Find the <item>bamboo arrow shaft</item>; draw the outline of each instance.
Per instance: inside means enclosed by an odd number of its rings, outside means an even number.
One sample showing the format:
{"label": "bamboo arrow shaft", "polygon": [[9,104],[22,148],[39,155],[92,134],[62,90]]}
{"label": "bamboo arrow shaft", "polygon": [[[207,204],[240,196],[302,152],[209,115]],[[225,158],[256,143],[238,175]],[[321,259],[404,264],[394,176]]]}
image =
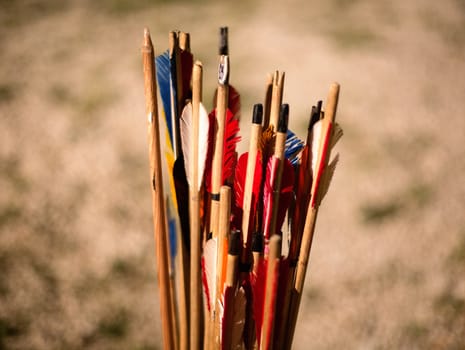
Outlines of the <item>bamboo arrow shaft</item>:
{"label": "bamboo arrow shaft", "polygon": [[160,306],[163,329],[163,339],[164,349],[175,349],[175,334],[173,334],[173,322],[172,297],[170,293],[169,284],[168,249],[166,213],[165,208],[162,184],[160,145],[158,118],[157,93],[155,76],[156,76],[153,46],[148,29],[144,30],[144,42],[142,50],[144,79],[146,103],[146,112],[148,116],[148,135],[150,167],[152,184],[152,202],[155,239],[158,268],[158,274],[160,293]]}
{"label": "bamboo arrow shaft", "polygon": [[277,70],[274,74],[272,84],[271,100],[269,120],[269,124],[273,126],[274,131],[276,131],[282,102],[285,76],[284,72],[280,73]]}
{"label": "bamboo arrow shaft", "polygon": [[220,188],[223,184],[223,171],[224,137],[225,133],[226,115],[228,106],[229,94],[229,67],[228,44],[228,28],[223,26],[220,30],[219,57],[218,72],[218,82],[216,108],[216,123],[215,144],[212,162],[211,197],[210,231],[215,238],[218,233],[219,204]]}
{"label": "bamboo arrow shaft", "polygon": [[284,146],[286,138],[286,133],[278,132],[276,136],[275,151],[274,155],[279,160],[277,173],[276,177],[276,181],[274,185],[273,192],[273,209],[271,218],[270,231],[270,235],[276,234],[280,234],[280,228],[276,227],[277,221],[277,215],[279,207],[279,200],[281,185],[284,157]]}
{"label": "bamboo arrow shaft", "polygon": [[216,270],[217,274],[216,279],[216,292],[214,304],[214,316],[212,325],[216,328],[210,333],[214,335],[214,342],[211,343],[219,349],[220,343],[220,337],[221,321],[219,316],[220,314],[220,306],[226,278],[228,250],[228,238],[230,231],[231,199],[231,189],[227,186],[222,186],[220,190],[220,202],[219,223],[217,251],[217,265]]}
{"label": "bamboo arrow shaft", "polygon": [[[244,264],[249,262],[250,241],[251,233],[249,232],[252,209],[253,186],[255,181],[255,175],[258,151],[258,145],[262,130],[261,122],[262,118],[262,108],[256,106],[254,110],[254,121],[252,124],[251,136],[248,155],[247,164],[245,183],[244,187],[243,204],[242,229],[243,239],[243,245],[242,260]],[[255,114],[261,114],[256,116]]]}
{"label": "bamboo arrow shaft", "polygon": [[289,318],[289,341],[285,348],[289,349],[291,346],[297,320],[299,308],[303,290],[310,253],[320,201],[320,181],[327,167],[331,149],[330,148],[332,134],[331,127],[335,120],[340,87],[338,83],[333,83],[330,87],[328,95],[325,116],[323,120],[323,130],[318,153],[317,169],[317,173],[312,185],[311,195],[312,197],[308,207],[302,240],[302,244],[300,252],[296,271],[296,275]]}
{"label": "bamboo arrow shaft", "polygon": [[228,96],[228,85],[223,84],[219,84],[217,92],[216,123],[215,145],[212,163],[212,179],[211,188],[212,192],[211,211],[210,230],[214,238],[218,234],[219,202],[219,193],[222,182],[222,174],[225,130],[226,116]]}
{"label": "bamboo arrow shaft", "polygon": [[198,152],[199,146],[198,142],[199,128],[199,110],[202,97],[202,64],[198,61],[194,63],[192,83],[193,87],[192,106],[192,133],[195,137],[191,137],[190,153],[191,165],[191,179],[189,189],[190,213],[189,213],[191,240],[190,273],[190,346],[192,350],[201,349],[202,311],[201,286],[201,275],[200,271],[201,261],[201,245],[200,222],[200,207],[198,163]]}
{"label": "bamboo arrow shaft", "polygon": [[290,349],[291,347],[296,325],[300,303],[301,301],[308,263],[314,233],[318,210],[318,208],[312,208],[309,204],[302,241],[301,252],[300,254],[296,272],[296,277],[291,297],[291,303],[289,309],[289,316],[287,330],[286,344],[285,349]]}
{"label": "bamboo arrow shaft", "polygon": [[279,270],[281,255],[281,244],[282,240],[279,235],[273,235],[270,239],[269,247],[270,247],[266,277],[266,281],[263,314],[263,320],[260,343],[260,349],[272,349],[273,343],[274,317],[275,316],[276,300],[279,278]]}

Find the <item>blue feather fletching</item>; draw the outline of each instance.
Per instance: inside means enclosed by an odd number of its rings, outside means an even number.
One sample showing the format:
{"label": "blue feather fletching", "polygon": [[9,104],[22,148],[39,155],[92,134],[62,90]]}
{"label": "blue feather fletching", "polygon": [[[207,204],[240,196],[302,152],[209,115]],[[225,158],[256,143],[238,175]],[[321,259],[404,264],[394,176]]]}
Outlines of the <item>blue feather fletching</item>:
{"label": "blue feather fletching", "polygon": [[168,218],[168,222],[169,242],[171,261],[174,263],[174,259],[177,253],[177,238],[176,221],[175,217],[172,216]]}
{"label": "blue feather fletching", "polygon": [[296,165],[298,161],[298,157],[297,157],[299,153],[303,148],[304,146],[304,142],[297,137],[293,132],[288,129],[287,134],[285,145],[285,155],[286,159],[288,159],[292,165]]}
{"label": "blue feather fletching", "polygon": [[171,83],[171,75],[170,62],[169,51],[167,50],[162,54],[156,57],[155,62],[156,60],[157,76],[158,86],[161,98],[165,115],[166,123],[170,137],[171,143],[173,146],[173,128],[171,114],[171,93],[170,89]]}

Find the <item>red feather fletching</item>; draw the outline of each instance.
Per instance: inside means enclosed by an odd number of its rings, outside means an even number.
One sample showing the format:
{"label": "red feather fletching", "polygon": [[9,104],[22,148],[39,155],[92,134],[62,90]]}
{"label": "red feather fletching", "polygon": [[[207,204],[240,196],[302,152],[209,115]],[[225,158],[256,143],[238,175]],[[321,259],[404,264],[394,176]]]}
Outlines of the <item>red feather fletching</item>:
{"label": "red feather fletching", "polygon": [[[241,138],[239,135],[240,128],[239,127],[239,122],[234,116],[230,110],[228,109],[226,113],[226,118],[224,138],[223,153],[222,182],[224,185],[228,179],[232,178],[237,159],[236,146]],[[206,178],[207,190],[211,193],[211,166],[206,166]],[[216,109],[209,114],[210,122],[216,119]],[[212,152],[206,156],[211,165],[211,160],[213,156]],[[211,135],[210,145],[214,146],[213,138],[214,132]],[[213,123],[210,128],[211,131],[213,126],[213,132],[217,126]],[[211,155],[209,159],[208,155]]]}
{"label": "red feather fletching", "polygon": [[239,131],[240,131],[239,125],[239,121],[235,119],[233,114],[228,108],[226,115],[226,120],[224,137],[223,156],[222,183],[224,184],[226,180],[232,177],[234,172],[234,168],[236,164],[237,157],[236,148],[237,143],[240,141]]}
{"label": "red feather fletching", "polygon": [[236,89],[233,86],[229,85],[229,92],[228,97],[229,95],[228,107],[234,116],[235,119],[240,120],[240,110],[241,106],[240,99],[240,95]]}
{"label": "red feather fletching", "polygon": [[[234,187],[234,198],[235,210],[234,215],[240,225],[242,218],[241,219],[244,199],[244,192],[246,179],[248,158],[248,151],[239,157],[235,170]],[[249,233],[252,230],[255,219],[255,215],[257,207],[260,189],[262,173],[261,155],[259,151],[257,154],[255,168],[253,186],[252,188],[251,211],[249,219]]]}

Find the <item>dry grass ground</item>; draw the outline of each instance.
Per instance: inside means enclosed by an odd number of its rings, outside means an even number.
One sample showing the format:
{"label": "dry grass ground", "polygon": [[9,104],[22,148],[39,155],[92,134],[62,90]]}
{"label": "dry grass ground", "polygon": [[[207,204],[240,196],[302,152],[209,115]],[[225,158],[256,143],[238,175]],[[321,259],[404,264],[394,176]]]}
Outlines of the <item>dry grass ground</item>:
{"label": "dry grass ground", "polygon": [[157,349],[161,347],[158,301],[152,231],[140,45],[144,25],[150,27],[157,50],[166,49],[168,30],[181,29],[191,33],[194,54],[205,63],[205,96],[210,99],[215,82],[217,34],[218,26],[229,25],[233,83],[243,94],[244,139],[252,104],[261,101],[266,74],[278,69],[286,72],[285,101],[291,104],[291,128],[303,137],[309,109],[316,99],[325,98],[329,83],[337,79],[342,87],[338,118],[346,133],[338,147],[342,160],[321,211],[295,341],[295,349],[465,349],[465,180],[465,99],[465,2],[456,0],[438,2],[343,0],[309,2],[295,0],[276,6],[265,1],[195,2],[142,1],[135,5],[129,0],[49,2],[1,0],[0,5],[0,349]]}

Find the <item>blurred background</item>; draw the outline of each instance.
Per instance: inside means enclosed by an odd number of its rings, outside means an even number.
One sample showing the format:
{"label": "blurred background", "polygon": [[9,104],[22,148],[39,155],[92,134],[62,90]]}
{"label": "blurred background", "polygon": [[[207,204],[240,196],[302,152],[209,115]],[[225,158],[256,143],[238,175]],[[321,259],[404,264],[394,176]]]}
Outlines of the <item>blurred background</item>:
{"label": "blurred background", "polygon": [[273,4],[268,1],[133,1],[128,0],[76,1],[0,0],[0,349],[161,349],[161,332],[151,210],[141,52],[143,28],[148,25],[158,54],[168,47],[168,31],[176,29],[191,33],[191,45],[196,58],[204,63],[204,99],[208,110],[215,85],[219,26],[229,26],[232,83],[241,93],[243,138],[247,140],[252,104],[263,101],[266,76],[275,70],[286,71],[284,102],[290,103],[290,128],[303,139],[312,103],[325,98],[331,81],[342,84],[337,118],[346,133],[336,148],[342,157],[329,192],[321,207],[294,344],[294,349],[465,349],[465,146],[465,2],[461,0],[430,1],[344,0],[314,1],[295,0]]}

